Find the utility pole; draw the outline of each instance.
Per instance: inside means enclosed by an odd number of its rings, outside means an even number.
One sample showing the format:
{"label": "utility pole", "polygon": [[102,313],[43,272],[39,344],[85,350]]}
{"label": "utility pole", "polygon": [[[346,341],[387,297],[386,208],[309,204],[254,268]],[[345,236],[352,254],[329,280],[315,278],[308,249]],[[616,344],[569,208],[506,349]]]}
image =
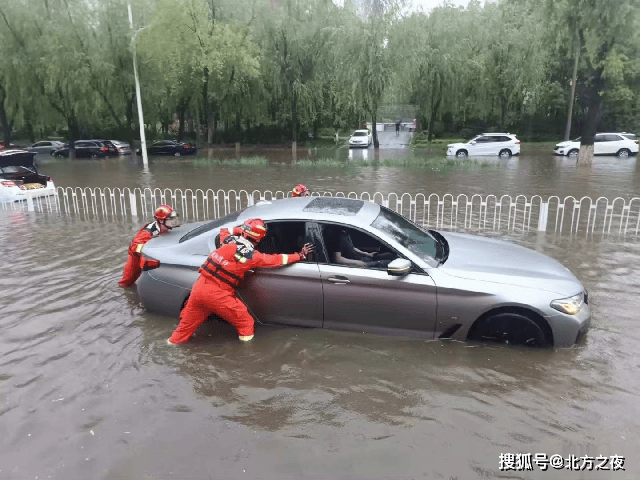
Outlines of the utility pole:
{"label": "utility pole", "polygon": [[[138,33],[143,29],[140,29],[133,34],[132,41],[133,63],[135,83],[137,103],[140,131],[141,147],[141,151],[143,159],[143,164],[145,168],[148,168],[148,159],[145,134],[144,129],[144,123],[141,99],[140,89],[137,66],[136,38]],[[133,31],[133,26],[131,6],[128,2],[128,12],[131,30]]]}

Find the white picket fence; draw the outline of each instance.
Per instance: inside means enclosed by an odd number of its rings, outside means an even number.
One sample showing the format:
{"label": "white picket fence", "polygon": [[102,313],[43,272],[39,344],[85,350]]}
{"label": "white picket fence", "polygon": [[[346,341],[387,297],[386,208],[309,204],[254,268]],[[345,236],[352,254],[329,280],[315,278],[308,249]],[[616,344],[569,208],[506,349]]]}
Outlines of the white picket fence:
{"label": "white picket fence", "polygon": [[[520,195],[458,195],[375,193],[314,192],[313,196],[332,196],[359,199],[385,205],[424,227],[449,230],[528,232],[532,230],[560,233],[610,233],[638,235],[640,228],[640,197],[626,199],[619,197],[612,199],[568,196],[564,198]],[[121,218],[150,219],[157,204],[168,203],[178,210],[184,223],[216,219],[262,200],[273,200],[289,196],[290,192],[277,191],[213,190],[120,188],[58,187],[57,194],[49,197],[31,198],[18,202],[0,203],[0,210],[23,210],[77,215],[93,218],[116,219]]]}

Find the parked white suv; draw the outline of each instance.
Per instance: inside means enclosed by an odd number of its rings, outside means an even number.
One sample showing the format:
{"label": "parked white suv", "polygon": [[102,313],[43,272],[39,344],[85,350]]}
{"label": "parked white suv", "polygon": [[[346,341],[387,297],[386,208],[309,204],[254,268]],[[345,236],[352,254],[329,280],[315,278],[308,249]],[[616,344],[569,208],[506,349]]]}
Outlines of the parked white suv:
{"label": "parked white suv", "polygon": [[[594,138],[594,155],[616,155],[620,157],[626,157],[637,154],[639,150],[638,140],[635,134],[623,132],[621,133],[597,133]],[[574,140],[558,143],[554,149],[555,155],[561,155],[576,156],[579,152],[581,142],[579,137]]]}
{"label": "parked white suv", "polygon": [[519,155],[520,151],[520,142],[515,135],[508,133],[484,133],[475,137],[466,143],[459,143],[449,144],[447,150],[447,156],[453,156],[463,158],[468,156],[487,155],[506,157],[510,157],[513,155]]}

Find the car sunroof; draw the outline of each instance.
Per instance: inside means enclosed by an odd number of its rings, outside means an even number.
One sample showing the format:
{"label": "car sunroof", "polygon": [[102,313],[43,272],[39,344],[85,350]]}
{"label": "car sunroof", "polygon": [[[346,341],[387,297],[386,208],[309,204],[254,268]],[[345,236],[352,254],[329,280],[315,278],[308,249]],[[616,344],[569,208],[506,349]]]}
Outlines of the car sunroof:
{"label": "car sunroof", "polygon": [[364,205],[364,201],[344,198],[328,197],[319,197],[314,199],[302,210],[306,212],[325,213],[329,213],[337,215],[352,216],[356,215]]}

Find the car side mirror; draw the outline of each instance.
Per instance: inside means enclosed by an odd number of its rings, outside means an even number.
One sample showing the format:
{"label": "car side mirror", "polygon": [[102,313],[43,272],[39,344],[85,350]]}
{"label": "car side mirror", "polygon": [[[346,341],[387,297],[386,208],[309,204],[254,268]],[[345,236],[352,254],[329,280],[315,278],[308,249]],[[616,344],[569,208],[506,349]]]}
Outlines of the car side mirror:
{"label": "car side mirror", "polygon": [[408,259],[397,258],[388,264],[387,269],[387,274],[394,276],[402,276],[408,274],[411,270],[411,263]]}

